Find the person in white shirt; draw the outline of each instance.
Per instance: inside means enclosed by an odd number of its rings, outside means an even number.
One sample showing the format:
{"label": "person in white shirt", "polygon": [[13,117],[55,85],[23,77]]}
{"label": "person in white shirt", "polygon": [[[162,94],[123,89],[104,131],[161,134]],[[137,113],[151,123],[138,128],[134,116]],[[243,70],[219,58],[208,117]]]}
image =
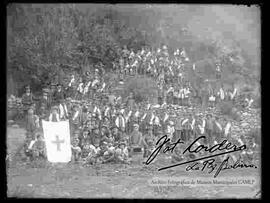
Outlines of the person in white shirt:
{"label": "person in white shirt", "polygon": [[73,75],[71,75],[71,79],[68,85],[69,87],[73,86],[71,85],[75,83],[75,76]]}
{"label": "person in white shirt", "polygon": [[60,116],[58,112],[58,110],[59,110],[57,106],[53,106],[55,107],[52,107],[52,109],[48,119],[48,121],[53,122],[59,122],[60,120]]}
{"label": "person in white shirt", "polygon": [[169,121],[169,125],[167,127],[167,134],[168,138],[172,139],[173,137],[174,132],[175,134],[174,122],[173,121]]}
{"label": "person in white shirt", "polygon": [[232,125],[231,122],[226,119],[224,119],[225,125],[225,127],[223,129],[224,136],[225,138],[229,138],[232,136],[230,134]]}
{"label": "person in white shirt", "polygon": [[191,91],[190,90],[188,86],[186,87],[185,87],[183,91],[184,95],[184,104],[185,106],[189,106],[190,102],[189,100]]}
{"label": "person in white shirt", "polygon": [[223,101],[224,101],[225,97],[225,92],[223,88],[223,84],[222,86],[219,90],[217,94],[218,95],[220,100]]}
{"label": "person in white shirt", "polygon": [[79,84],[77,88],[77,94],[75,98],[76,99],[80,100],[80,98],[81,100],[83,95],[84,89],[84,84],[82,80],[82,78],[79,79]]}
{"label": "person in white shirt", "polygon": [[69,113],[67,107],[67,106],[64,99],[62,99],[60,100],[59,109],[59,117],[61,120],[65,120],[68,119],[69,115]]}
{"label": "person in white shirt", "polygon": [[[197,125],[198,129],[199,127],[198,136],[200,136],[205,134],[206,119],[202,116],[204,115],[199,115],[199,121]],[[203,140],[204,144],[208,144],[207,143],[206,139]]]}
{"label": "person in white shirt", "polygon": [[117,113],[117,115],[115,120],[115,124],[117,127],[123,129],[121,128],[125,129],[126,127],[126,121],[123,115],[119,110]]}
{"label": "person in white shirt", "polygon": [[179,101],[180,99],[179,104],[181,106],[183,106],[184,94],[184,89],[182,86],[179,91],[179,97],[180,97]]}
{"label": "person in white shirt", "polygon": [[237,89],[238,88],[234,87],[233,91],[229,91],[228,95],[229,93],[229,99],[234,102],[235,100],[235,98],[237,94]]}
{"label": "person in white shirt", "polygon": [[250,108],[254,101],[251,96],[250,93],[245,99],[246,104],[246,108]]}
{"label": "person in white shirt", "polygon": [[219,143],[221,141],[222,137],[223,128],[219,118],[220,117],[216,116],[214,121],[213,132],[213,139],[217,142]]}
{"label": "person in white shirt", "polygon": [[214,94],[211,94],[209,98],[209,101],[210,107],[214,108],[215,106],[216,96],[215,98]]}

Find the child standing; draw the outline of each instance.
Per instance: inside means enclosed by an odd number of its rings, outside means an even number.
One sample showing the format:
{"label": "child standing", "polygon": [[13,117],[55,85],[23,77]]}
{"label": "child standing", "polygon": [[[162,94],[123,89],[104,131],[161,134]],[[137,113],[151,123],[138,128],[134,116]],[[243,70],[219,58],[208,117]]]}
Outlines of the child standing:
{"label": "child standing", "polygon": [[39,117],[36,115],[34,115],[34,110],[33,108],[29,108],[27,113],[26,120],[26,131],[31,134],[32,138],[34,138],[34,136],[39,127]]}

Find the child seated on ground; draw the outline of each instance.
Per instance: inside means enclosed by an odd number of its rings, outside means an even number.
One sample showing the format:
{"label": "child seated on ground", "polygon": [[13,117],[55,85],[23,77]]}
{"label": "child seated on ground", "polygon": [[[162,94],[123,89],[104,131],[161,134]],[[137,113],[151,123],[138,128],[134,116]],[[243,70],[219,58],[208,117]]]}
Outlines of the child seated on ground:
{"label": "child seated on ground", "polygon": [[[32,156],[34,160],[40,158],[45,158],[45,160],[47,156],[46,155],[46,151],[45,142],[40,134],[37,134],[36,139],[32,145],[32,146],[29,146],[29,149],[32,150]],[[31,145],[31,143],[29,144]]]}
{"label": "child seated on ground", "polygon": [[115,151],[115,159],[116,163],[122,163],[129,164],[131,163],[131,159],[130,159],[128,154],[128,150],[126,146],[126,143],[124,142],[120,142],[116,150]]}
{"label": "child seated on ground", "polygon": [[103,141],[107,142],[109,147],[113,146],[115,141],[114,138],[110,132],[107,132],[101,139],[101,141]]}
{"label": "child seated on ground", "polygon": [[81,158],[84,159],[86,158],[91,150],[91,148],[93,148],[97,150],[95,146],[92,145],[90,140],[89,139],[85,141],[81,147]]}
{"label": "child seated on ground", "polygon": [[105,163],[112,162],[114,159],[114,150],[109,149],[108,144],[108,143],[104,141],[102,142],[101,142],[100,146],[100,150],[97,151],[96,158],[97,163]]}
{"label": "child seated on ground", "polygon": [[92,145],[90,145],[89,150],[89,151],[88,155],[84,158],[83,159],[83,165],[91,164],[90,165],[97,163],[96,162],[96,156],[98,152],[98,150]]}

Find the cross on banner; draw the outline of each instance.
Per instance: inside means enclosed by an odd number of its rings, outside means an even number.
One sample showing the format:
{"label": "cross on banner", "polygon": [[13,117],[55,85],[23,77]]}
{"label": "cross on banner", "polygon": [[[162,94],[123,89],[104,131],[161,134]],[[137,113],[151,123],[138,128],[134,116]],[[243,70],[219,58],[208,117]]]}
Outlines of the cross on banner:
{"label": "cross on banner", "polygon": [[53,141],[51,142],[57,145],[57,151],[61,151],[60,148],[61,144],[64,143],[64,139],[60,140],[58,135],[55,136],[56,140],[57,141]]}
{"label": "cross on banner", "polygon": [[47,157],[49,162],[56,163],[68,163],[71,159],[72,154],[70,140],[70,130],[69,121],[51,122],[42,120],[42,126],[43,128],[46,147]]}

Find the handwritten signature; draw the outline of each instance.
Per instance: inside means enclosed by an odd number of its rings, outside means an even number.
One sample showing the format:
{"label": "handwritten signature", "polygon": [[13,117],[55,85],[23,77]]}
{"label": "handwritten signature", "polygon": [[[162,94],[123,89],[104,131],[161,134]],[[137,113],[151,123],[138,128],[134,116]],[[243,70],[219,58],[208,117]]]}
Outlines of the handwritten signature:
{"label": "handwritten signature", "polygon": [[246,168],[256,168],[258,167],[253,164],[245,164],[242,160],[238,159],[237,161],[232,164],[229,164],[229,161],[230,157],[227,157],[226,159],[222,161],[220,165],[217,162],[216,164],[216,160],[212,158],[207,160],[202,163],[196,162],[186,167],[186,171],[191,171],[195,170],[197,171],[199,170],[204,171],[205,169],[209,169],[208,173],[210,174],[211,173],[216,169],[216,171],[214,175],[214,178],[218,176],[219,175],[221,171],[229,169]]}
{"label": "handwritten signature", "polygon": [[[186,168],[187,171],[194,170],[199,170],[203,171],[205,168],[209,169],[209,173],[212,173],[216,169],[217,169],[214,177],[217,177],[219,173],[223,170],[229,169],[244,168],[257,168],[255,165],[251,164],[248,165],[243,163],[238,159],[233,165],[229,165],[229,156],[218,166],[215,162],[214,156],[215,157],[235,152],[244,150],[248,147],[244,144],[239,147],[225,139],[220,143],[216,144],[212,146],[206,146],[202,144],[196,145],[197,142],[202,139],[206,139],[206,136],[200,136],[193,141],[182,153],[183,154],[189,153],[194,154],[204,151],[210,153],[210,155],[191,160],[175,164],[158,169],[159,171],[191,163],[193,163]],[[179,139],[175,142],[171,143],[167,135],[163,135],[156,143],[157,147],[155,149],[150,155],[144,164],[149,165],[155,159],[162,149],[162,151],[164,153],[170,152],[172,153],[178,144],[184,144],[184,142]],[[200,167],[199,161],[203,161],[201,160],[205,160]],[[219,153],[213,153],[215,152],[221,152]]]}

